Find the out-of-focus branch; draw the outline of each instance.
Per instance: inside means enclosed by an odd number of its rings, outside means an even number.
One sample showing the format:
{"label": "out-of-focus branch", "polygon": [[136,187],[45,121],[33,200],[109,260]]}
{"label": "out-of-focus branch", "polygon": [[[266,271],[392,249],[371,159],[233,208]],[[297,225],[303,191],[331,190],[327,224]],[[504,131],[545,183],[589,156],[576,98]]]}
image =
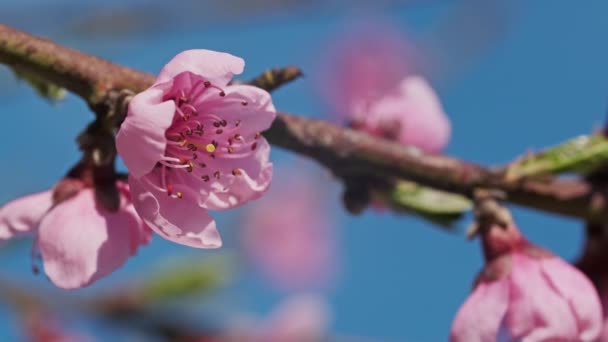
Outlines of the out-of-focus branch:
{"label": "out-of-focus branch", "polygon": [[[543,180],[523,179],[515,181],[507,180],[502,171],[491,170],[459,159],[440,155],[424,155],[405,146],[350,129],[337,126],[324,121],[301,117],[286,113],[279,113],[272,127],[264,133],[272,144],[312,158],[329,168],[338,177],[352,178],[358,175],[366,175],[394,177],[411,180],[427,186],[472,197],[474,189],[481,188],[501,189],[513,203],[549,212],[591,220],[608,219],[604,193],[597,192],[586,180],[563,180],[549,177]],[[0,25],[0,61],[16,69],[32,72],[81,96],[94,110],[106,106],[111,91],[127,89],[136,92],[141,91],[153,83],[154,76],[140,72],[37,38],[4,25]],[[258,84],[269,89],[274,89],[267,84]]]}

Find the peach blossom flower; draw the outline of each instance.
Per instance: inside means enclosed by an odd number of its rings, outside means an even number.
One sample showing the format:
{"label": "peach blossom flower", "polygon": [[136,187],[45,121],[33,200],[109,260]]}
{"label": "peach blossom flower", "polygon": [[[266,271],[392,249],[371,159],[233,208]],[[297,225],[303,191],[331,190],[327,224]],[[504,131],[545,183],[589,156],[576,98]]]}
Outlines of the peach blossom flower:
{"label": "peach blossom flower", "polygon": [[139,246],[148,243],[152,233],[138,216],[131,202],[128,185],[120,181],[116,183],[120,193],[120,205],[117,212],[110,212],[96,202],[93,188],[82,187],[71,196],[59,202],[54,199],[54,189],[17,199],[0,208],[0,239],[5,240],[15,237],[28,234],[36,236],[35,249],[40,251],[45,273],[56,286],[68,289],[86,286],[107,275],[124,264],[129,257],[135,254]]}
{"label": "peach blossom flower", "polygon": [[390,25],[374,23],[358,27],[337,39],[326,49],[318,87],[332,110],[345,120],[353,128],[405,144],[417,147],[426,153],[439,153],[448,143],[451,132],[451,125],[434,90],[424,78],[412,74],[411,68],[413,53],[406,36]]}
{"label": "peach blossom flower", "polygon": [[233,75],[241,73],[245,67],[242,59],[229,54],[206,50],[188,50],[177,55],[162,69],[154,84],[131,100],[127,116],[117,136],[117,150],[130,171],[129,181],[136,211],[152,229],[166,239],[197,248],[216,248],[221,246],[221,239],[217,231],[215,222],[207,211],[233,208],[261,196],[269,186],[272,176],[272,165],[269,161],[270,146],[260,133],[269,127],[277,114],[268,92],[252,86],[242,85],[227,85]]}
{"label": "peach blossom flower", "polygon": [[449,341],[457,342],[529,341],[597,341],[602,325],[602,309],[598,295],[591,281],[580,271],[563,260],[540,248],[526,241],[514,226],[504,228],[494,225],[482,236],[487,264],[479,277],[473,292],[461,307],[454,320]]}

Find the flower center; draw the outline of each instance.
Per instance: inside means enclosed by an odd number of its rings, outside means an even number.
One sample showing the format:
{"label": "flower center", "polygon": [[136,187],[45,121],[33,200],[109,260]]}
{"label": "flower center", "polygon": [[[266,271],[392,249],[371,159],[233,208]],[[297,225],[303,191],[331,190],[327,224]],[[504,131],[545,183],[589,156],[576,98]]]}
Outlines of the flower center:
{"label": "flower center", "polygon": [[159,162],[161,169],[161,187],[169,196],[182,199],[183,193],[174,190],[169,171],[173,169],[181,170],[207,183],[213,179],[219,180],[223,177],[236,177],[242,175],[242,169],[234,168],[225,176],[219,168],[217,158],[222,160],[241,158],[252,153],[257,147],[257,139],[261,136],[258,132],[253,137],[242,136],[243,121],[236,119],[229,121],[205,110],[209,105],[218,100],[215,95],[208,92],[217,91],[221,101],[231,102],[238,101],[241,106],[247,106],[248,102],[243,100],[236,95],[227,95],[224,90],[208,81],[200,79],[188,89],[182,89],[172,98],[175,102],[176,108],[173,124],[166,130],[167,144],[164,157]]}

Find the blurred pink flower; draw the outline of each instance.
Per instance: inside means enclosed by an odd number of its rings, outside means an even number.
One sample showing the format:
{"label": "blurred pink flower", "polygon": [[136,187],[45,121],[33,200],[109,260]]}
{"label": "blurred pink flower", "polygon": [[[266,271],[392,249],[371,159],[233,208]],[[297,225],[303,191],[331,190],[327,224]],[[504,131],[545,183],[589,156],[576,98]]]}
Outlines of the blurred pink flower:
{"label": "blurred pink flower", "polygon": [[[148,243],[152,233],[138,216],[131,202],[128,185],[119,181],[117,185],[121,199],[119,211],[111,212],[96,203],[94,190],[83,185],[70,196],[59,201],[52,197],[62,190],[55,189],[17,199],[0,208],[0,239],[5,240],[25,234],[37,235],[34,249],[39,249],[45,272],[49,278],[56,286],[68,289],[77,288],[88,285],[112,272],[124,264],[129,257],[135,254],[140,245]],[[71,180],[69,186],[73,187],[77,180]]]}
{"label": "blurred pink flower", "polygon": [[247,211],[243,220],[242,242],[248,259],[276,286],[282,289],[308,289],[326,285],[335,268],[335,243],[334,230],[321,190],[311,175],[293,169],[285,171],[286,178],[275,180],[273,189],[267,195]]}
{"label": "blurred pink flower", "polygon": [[443,110],[438,97],[425,79],[417,76],[409,76],[402,80],[395,91],[389,92],[375,101],[367,103],[360,103],[354,102],[351,123],[352,128],[363,130],[373,135],[379,136],[405,144],[415,146],[428,153],[438,153],[447,145],[451,131],[451,125]]}
{"label": "blurred pink flower", "polygon": [[263,322],[252,318],[242,318],[225,334],[227,338],[221,341],[274,342],[323,342],[327,336],[330,322],[330,311],[326,300],[321,296],[310,294],[299,294],[286,298]]}
{"label": "blurred pink flower", "polygon": [[270,127],[276,113],[269,94],[262,89],[245,85],[227,85],[233,75],[243,72],[244,60],[229,54],[205,50],[189,50],[176,55],[162,70],[153,86],[133,98],[130,103],[128,114],[117,136],[117,149],[131,173],[129,180],[136,210],[145,222],[155,231],[168,240],[198,248],[216,248],[221,246],[221,240],[214,221],[207,211],[233,208],[261,196],[269,186],[272,176],[272,165],[269,161],[270,146],[260,132]]}
{"label": "blurred pink flower", "polygon": [[352,106],[354,101],[363,102],[374,101],[395,88],[398,84],[410,71],[412,55],[412,49],[407,38],[397,29],[383,21],[377,20],[363,25],[358,24],[342,34],[335,37],[322,49],[323,53],[320,69],[319,89],[322,96],[326,99],[332,110],[347,118],[352,114]]}
{"label": "blurred pink flower", "polygon": [[427,153],[438,153],[447,145],[451,132],[451,125],[434,90],[423,77],[411,75],[413,53],[406,37],[396,29],[386,24],[375,24],[361,27],[340,38],[328,48],[327,59],[321,69],[321,79],[319,88],[333,111],[339,113],[353,128],[405,144],[415,146]]}
{"label": "blurred pink flower", "polygon": [[563,260],[540,248],[527,242],[514,226],[505,228],[494,226],[483,235],[484,253],[488,262],[479,277],[473,292],[461,307],[454,320],[450,337],[451,342],[530,341],[596,341],[601,331],[602,319],[602,309],[598,295],[591,281],[580,271]]}

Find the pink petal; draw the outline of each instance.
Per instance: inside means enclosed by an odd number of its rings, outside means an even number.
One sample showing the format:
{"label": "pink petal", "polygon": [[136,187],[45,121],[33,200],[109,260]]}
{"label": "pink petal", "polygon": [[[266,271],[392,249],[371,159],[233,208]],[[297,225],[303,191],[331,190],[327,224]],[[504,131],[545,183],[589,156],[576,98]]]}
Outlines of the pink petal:
{"label": "pink petal", "polygon": [[[245,85],[231,85],[226,88],[226,95],[223,101],[212,103],[210,105],[209,111],[221,118],[230,122],[241,121],[239,133],[244,136],[252,135],[256,133],[265,131],[269,128],[276,117],[276,110],[273,104],[270,94],[264,90],[253,86]],[[243,101],[246,101],[247,105],[242,105]]]}
{"label": "pink petal", "polygon": [[416,146],[428,153],[438,153],[446,146],[449,140],[451,131],[451,126],[448,118],[444,112],[440,100],[433,89],[424,78],[416,76],[412,76],[406,78],[401,85],[402,91],[408,102],[408,106],[402,110],[412,114],[407,115],[401,135],[400,141],[406,143]]}
{"label": "pink petal", "polygon": [[129,176],[129,182],[135,208],[137,212],[148,226],[164,238],[177,243],[197,248],[219,248],[222,244],[220,236],[216,228],[215,222],[205,209],[198,206],[193,202],[185,198],[181,199],[173,198],[164,193],[148,188],[144,182]]}
{"label": "pink petal", "polygon": [[[255,87],[243,85],[236,85],[227,87],[226,100],[215,104],[209,110],[217,116],[230,122],[240,121],[239,133],[256,144],[256,149],[239,157],[232,155],[218,155],[217,159],[207,161],[208,169],[221,171],[221,177],[203,185],[206,192],[200,205],[207,209],[218,210],[233,208],[260,197],[269,187],[272,177],[272,165],[269,160],[270,146],[263,136],[253,139],[256,134],[269,128],[276,116],[276,112],[270,96],[266,91]],[[195,181],[191,180],[193,188],[200,184],[200,179]],[[231,175],[236,168],[242,173],[237,176]],[[189,182],[186,177],[182,177],[184,182]],[[247,105],[243,106],[242,101],[246,101]]]}
{"label": "pink petal", "polygon": [[52,206],[52,190],[42,192],[19,198],[8,203],[0,209],[0,240],[5,240],[24,233],[29,233],[37,227],[41,219]]}
{"label": "pink petal", "polygon": [[[513,253],[512,270],[510,277],[510,304],[505,319],[506,327],[514,339],[530,341],[572,341],[579,340],[578,327],[578,322],[567,300],[557,290],[543,271],[541,260],[532,258],[519,253]],[[598,329],[596,334],[600,334]]]}
{"label": "pink petal", "polygon": [[43,219],[40,224],[38,242],[44,266],[45,273],[56,286],[68,289],[83,287],[109,274],[124,264],[129,257],[135,253],[141,237],[133,232],[140,232],[139,219],[131,211],[120,210],[115,213],[111,213],[96,205],[93,190],[86,189],[81,191],[75,196],[61,203],[52,209]]}
{"label": "pink petal", "polygon": [[131,237],[130,241],[132,242],[131,249],[134,254],[140,245],[148,244],[152,238],[153,232],[143,221],[136,211],[132,201],[130,190],[128,183],[121,181],[117,181],[116,184],[120,192],[122,197],[121,210],[131,215],[136,219],[138,229],[130,229]]}
{"label": "pink petal", "polygon": [[[203,207],[212,210],[222,210],[236,207],[258,198],[264,194],[269,187],[272,179],[273,171],[273,166],[269,160],[270,146],[265,139],[260,138],[257,144],[257,149],[250,155],[243,158],[222,160],[215,164],[224,176],[210,184],[211,188],[208,193],[208,197],[199,204]],[[233,169],[239,169],[241,174],[237,176],[231,174]]]}
{"label": "pink petal", "polygon": [[603,323],[601,301],[594,286],[588,278],[576,268],[561,259],[557,258],[542,259],[541,264],[543,274],[551,285],[561,296],[568,304],[576,321],[578,329],[578,339],[584,341],[590,341],[595,340],[600,333]]}
{"label": "pink petal", "polygon": [[121,126],[116,138],[116,145],[118,152],[132,175],[139,178],[151,171],[159,160],[164,156],[167,140],[165,134],[166,130],[170,127],[175,113],[175,101],[162,101],[163,91],[160,86],[154,86],[135,96],[130,102],[127,117]]}
{"label": "pink petal", "polygon": [[597,340],[598,341],[608,341],[608,320],[605,320],[603,324],[602,332],[601,333]]}
{"label": "pink petal", "polygon": [[461,307],[455,317],[452,327],[449,340],[451,342],[496,342],[500,324],[507,309],[509,296],[509,285],[507,279],[502,279],[491,282],[481,282],[474,290]]}
{"label": "pink petal", "polygon": [[370,107],[361,109],[361,121],[365,130],[372,134],[383,135],[383,130],[393,130],[397,133],[395,137],[389,137],[402,143],[415,146],[428,153],[439,153],[449,141],[451,126],[449,121],[442,108],[440,101],[432,88],[422,77],[412,76],[404,79],[395,93],[385,95],[372,103]]}
{"label": "pink petal", "polygon": [[187,71],[197,74],[212,82],[215,85],[221,87],[225,85],[232,79],[233,75],[237,75],[242,73],[245,65],[244,60],[231,54],[201,49],[187,50],[180,53],[165,65],[159,74],[155,84],[158,84],[170,81],[176,76],[181,73]]}
{"label": "pink petal", "polygon": [[390,21],[380,18],[371,22],[369,16],[357,21],[355,25],[333,39],[321,55],[321,67],[319,71],[318,84],[319,95],[323,97],[336,113],[347,118],[354,114],[351,111],[353,103],[373,101],[381,97],[396,86],[403,77],[410,71],[413,57],[412,50],[408,37],[395,26],[390,25]]}

